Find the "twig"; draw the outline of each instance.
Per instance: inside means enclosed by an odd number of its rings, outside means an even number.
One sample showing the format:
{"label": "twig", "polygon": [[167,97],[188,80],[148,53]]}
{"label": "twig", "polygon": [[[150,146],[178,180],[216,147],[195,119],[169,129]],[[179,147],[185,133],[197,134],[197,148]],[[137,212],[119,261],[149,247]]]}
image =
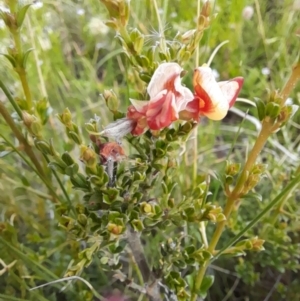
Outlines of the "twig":
{"label": "twig", "polygon": [[277,286],[280,281],[282,277],[282,275],[279,275],[276,280],[276,281],[273,286],[272,288],[264,300],[264,301],[268,301],[269,299],[272,295]]}
{"label": "twig", "polygon": [[130,228],[131,229],[127,229],[127,236],[129,247],[130,247],[135,260],[141,272],[144,282],[148,282],[150,280],[151,276],[151,271],[147,262],[142,245],[141,244],[140,237],[139,233]]}
{"label": "twig", "polygon": [[233,285],[230,289],[226,295],[222,300],[222,301],[226,301],[231,297],[233,293],[240,281],[240,278],[236,278],[236,279]]}
{"label": "twig", "polygon": [[147,284],[145,288],[146,289],[146,293],[150,298],[151,301],[162,301],[160,294],[159,281],[151,271],[146,258],[144,254],[144,250],[141,243],[140,238],[140,234],[132,229],[133,228],[128,228],[126,233],[129,246],[131,250],[136,263],[140,270],[144,281]]}
{"label": "twig", "polygon": [[46,286],[47,286],[58,283],[66,281],[79,280],[82,282],[91,290],[95,297],[96,297],[100,300],[104,301],[106,299],[100,295],[89,282],[82,278],[78,276],[70,276],[72,277],[68,277],[55,280],[29,289],[30,291],[45,287]]}

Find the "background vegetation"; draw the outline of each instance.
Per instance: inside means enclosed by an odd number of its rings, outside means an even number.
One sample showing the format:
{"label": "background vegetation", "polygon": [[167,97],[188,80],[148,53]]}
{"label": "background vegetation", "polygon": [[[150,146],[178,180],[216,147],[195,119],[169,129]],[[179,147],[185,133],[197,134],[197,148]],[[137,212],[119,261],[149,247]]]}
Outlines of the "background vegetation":
{"label": "background vegetation", "polygon": [[[113,89],[120,99],[124,112],[129,103],[129,97],[140,99],[143,86],[124,55],[113,30],[103,25],[108,16],[105,8],[98,0],[74,1],[36,1],[29,11],[22,30],[23,48],[35,48],[34,53],[29,56],[27,68],[29,82],[34,100],[48,97],[52,112],[50,116],[48,130],[43,132],[46,140],[53,139],[55,147],[60,153],[66,150],[71,152],[73,156],[79,158],[79,152],[70,142],[63,127],[55,116],[68,106],[76,124],[82,125],[96,114],[100,116],[103,124],[108,124],[112,119],[100,94],[106,89]],[[80,281],[49,286],[39,290],[28,292],[28,288],[63,277],[73,262],[77,262],[80,251],[85,247],[83,242],[72,239],[65,229],[59,226],[61,209],[50,201],[47,191],[38,177],[32,173],[19,155],[5,140],[0,138],[0,300],[90,300],[94,298],[90,289]],[[213,10],[217,15],[201,41],[200,50],[200,64],[206,63],[213,50],[222,42],[228,41],[215,56],[212,65],[221,80],[240,75],[244,77],[245,81],[240,97],[253,100],[257,97],[266,97],[267,90],[282,87],[299,53],[300,19],[300,2],[296,0],[269,0],[263,1],[230,0],[214,2]],[[295,190],[286,203],[274,210],[249,232],[249,236],[257,235],[266,240],[265,251],[236,258],[223,257],[214,263],[208,271],[216,277],[213,289],[208,293],[207,300],[298,300],[300,296],[298,271],[300,251],[299,191]],[[224,200],[217,177],[224,167],[224,162],[228,155],[231,161],[243,162],[246,153],[252,146],[259,129],[257,119],[245,118],[243,112],[257,118],[256,109],[248,103],[239,102],[235,107],[241,111],[234,110],[221,122],[204,121],[198,128],[198,139],[189,141],[181,162],[181,173],[178,180],[181,191],[188,190],[192,185],[195,163],[198,174],[207,173],[211,174],[210,200],[223,205]],[[260,157],[260,161],[268,165],[267,173],[255,190],[264,196],[260,199],[246,200],[229,221],[229,231],[221,238],[225,241],[237,233],[270,201],[283,189],[291,175],[299,164],[300,134],[300,115],[299,111],[282,130],[272,136]],[[176,1],[160,0],[159,5],[166,38],[174,36],[177,31],[186,31],[194,27],[198,1]],[[136,27],[147,37],[147,43],[152,43],[159,39],[157,19],[151,0],[135,1],[131,2],[132,10],[129,26]],[[80,276],[88,281],[102,295],[110,294],[116,287],[130,296],[130,292],[108,272],[101,269],[99,259],[95,258],[90,266],[84,269]],[[8,61],[3,56],[0,60],[0,78],[15,97],[23,97],[22,87]],[[174,228],[161,233],[157,232],[145,237],[146,253],[151,263],[156,261],[159,241],[174,236]],[[72,189],[72,184],[67,177],[59,176],[74,207],[82,202],[83,194]],[[0,23],[0,50],[3,54],[11,44],[11,39],[4,23]],[[14,139],[6,123],[0,117],[0,131],[13,145]],[[289,101],[299,105],[300,91],[299,85],[293,92]],[[195,227],[186,229],[189,235],[197,237],[199,233]],[[191,60],[183,69],[193,70],[195,60]],[[6,96],[0,91],[0,101],[7,104]],[[53,178],[58,195],[63,191]],[[87,144],[89,140],[88,132],[81,132]],[[232,152],[233,138],[240,132]],[[183,81],[191,82],[190,71]]]}

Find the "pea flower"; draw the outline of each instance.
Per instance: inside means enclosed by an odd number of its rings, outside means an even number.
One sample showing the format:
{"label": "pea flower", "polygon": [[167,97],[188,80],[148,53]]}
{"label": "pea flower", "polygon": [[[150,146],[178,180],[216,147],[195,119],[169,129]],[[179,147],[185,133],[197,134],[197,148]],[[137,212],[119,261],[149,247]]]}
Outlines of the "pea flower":
{"label": "pea flower", "polygon": [[162,63],[155,71],[147,88],[150,99],[149,101],[145,101],[130,99],[132,105],[129,106],[126,117],[114,123],[107,126],[100,134],[105,135],[118,139],[130,132],[134,135],[141,135],[149,128],[152,130],[159,130],[169,126],[174,121],[179,119],[179,113],[185,109],[188,103],[194,99],[193,93],[187,88],[182,85],[180,76],[183,70],[177,63]]}
{"label": "pea flower", "polygon": [[188,103],[185,110],[181,112],[180,119],[187,120],[194,119],[195,121],[199,120],[200,115],[203,115],[213,120],[222,120],[227,114],[229,108],[233,106],[240,91],[243,83],[243,77],[237,77],[228,81],[216,82],[212,69],[207,66],[203,66],[195,69],[193,79],[193,84],[195,93],[193,101]]}
{"label": "pea flower", "polygon": [[148,127],[152,130],[159,130],[169,126],[174,121],[179,119],[179,112],[185,109],[188,103],[193,100],[194,96],[190,90],[182,85],[180,75],[183,70],[177,63],[162,63],[155,71],[148,86],[147,91],[150,97],[150,101],[140,101],[131,99],[132,104],[128,109],[127,114],[127,118],[132,119],[137,121],[137,125],[132,134],[141,135]]}

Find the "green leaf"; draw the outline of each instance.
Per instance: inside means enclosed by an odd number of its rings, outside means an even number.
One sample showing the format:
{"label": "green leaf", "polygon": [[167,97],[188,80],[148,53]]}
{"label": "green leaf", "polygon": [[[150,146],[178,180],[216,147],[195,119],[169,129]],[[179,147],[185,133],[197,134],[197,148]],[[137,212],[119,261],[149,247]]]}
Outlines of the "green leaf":
{"label": "green leaf", "polygon": [[254,199],[260,202],[262,201],[262,196],[261,194],[252,192],[253,193],[249,193],[241,197],[243,199],[253,200]]}
{"label": "green leaf", "polygon": [[13,68],[15,68],[17,64],[15,58],[12,56],[8,54],[1,53],[0,55],[3,55],[11,64]]}
{"label": "green leaf", "polygon": [[64,167],[63,167],[59,164],[56,162],[50,162],[48,165],[51,169],[58,172],[62,174],[66,174],[65,173]]}
{"label": "green leaf", "polygon": [[26,14],[28,10],[31,5],[32,4],[28,4],[24,6],[18,11],[17,18],[17,23],[19,27],[21,27],[24,21]]}
{"label": "green leaf", "polygon": [[78,172],[79,171],[79,167],[77,163],[75,163],[65,168],[65,174],[66,174],[71,177],[75,176]]}
{"label": "green leaf", "polygon": [[24,69],[26,68],[26,64],[30,53],[35,49],[33,48],[31,48],[27,50],[23,55],[22,65]]}
{"label": "green leaf", "polygon": [[82,141],[78,134],[73,131],[68,131],[68,133],[67,133],[70,139],[72,139],[75,143],[79,145],[82,144]]}
{"label": "green leaf", "polygon": [[262,121],[265,117],[266,113],[266,109],[265,105],[263,101],[259,99],[256,100],[256,104],[259,120]]}
{"label": "green leaf", "polygon": [[202,298],[205,298],[207,296],[207,292],[208,290],[212,285],[214,281],[214,276],[212,275],[206,275],[205,277],[204,275],[203,281],[202,281],[200,289],[199,294]]}
{"label": "green leaf", "polygon": [[69,166],[71,166],[74,162],[73,158],[72,158],[68,152],[64,152],[61,157],[64,162]]}

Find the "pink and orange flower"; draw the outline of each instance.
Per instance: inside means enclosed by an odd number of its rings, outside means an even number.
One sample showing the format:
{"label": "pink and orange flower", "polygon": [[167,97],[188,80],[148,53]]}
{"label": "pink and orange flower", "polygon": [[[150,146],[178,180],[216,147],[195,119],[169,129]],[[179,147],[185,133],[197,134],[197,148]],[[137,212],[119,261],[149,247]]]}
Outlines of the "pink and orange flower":
{"label": "pink and orange flower", "polygon": [[194,97],[191,91],[182,85],[180,76],[183,70],[177,63],[163,63],[155,71],[148,86],[147,91],[150,97],[150,101],[131,100],[132,105],[128,109],[127,114],[127,118],[137,120],[137,125],[132,133],[138,135],[142,134],[147,128],[154,130],[159,130],[169,126],[174,121],[179,120],[179,114]]}

